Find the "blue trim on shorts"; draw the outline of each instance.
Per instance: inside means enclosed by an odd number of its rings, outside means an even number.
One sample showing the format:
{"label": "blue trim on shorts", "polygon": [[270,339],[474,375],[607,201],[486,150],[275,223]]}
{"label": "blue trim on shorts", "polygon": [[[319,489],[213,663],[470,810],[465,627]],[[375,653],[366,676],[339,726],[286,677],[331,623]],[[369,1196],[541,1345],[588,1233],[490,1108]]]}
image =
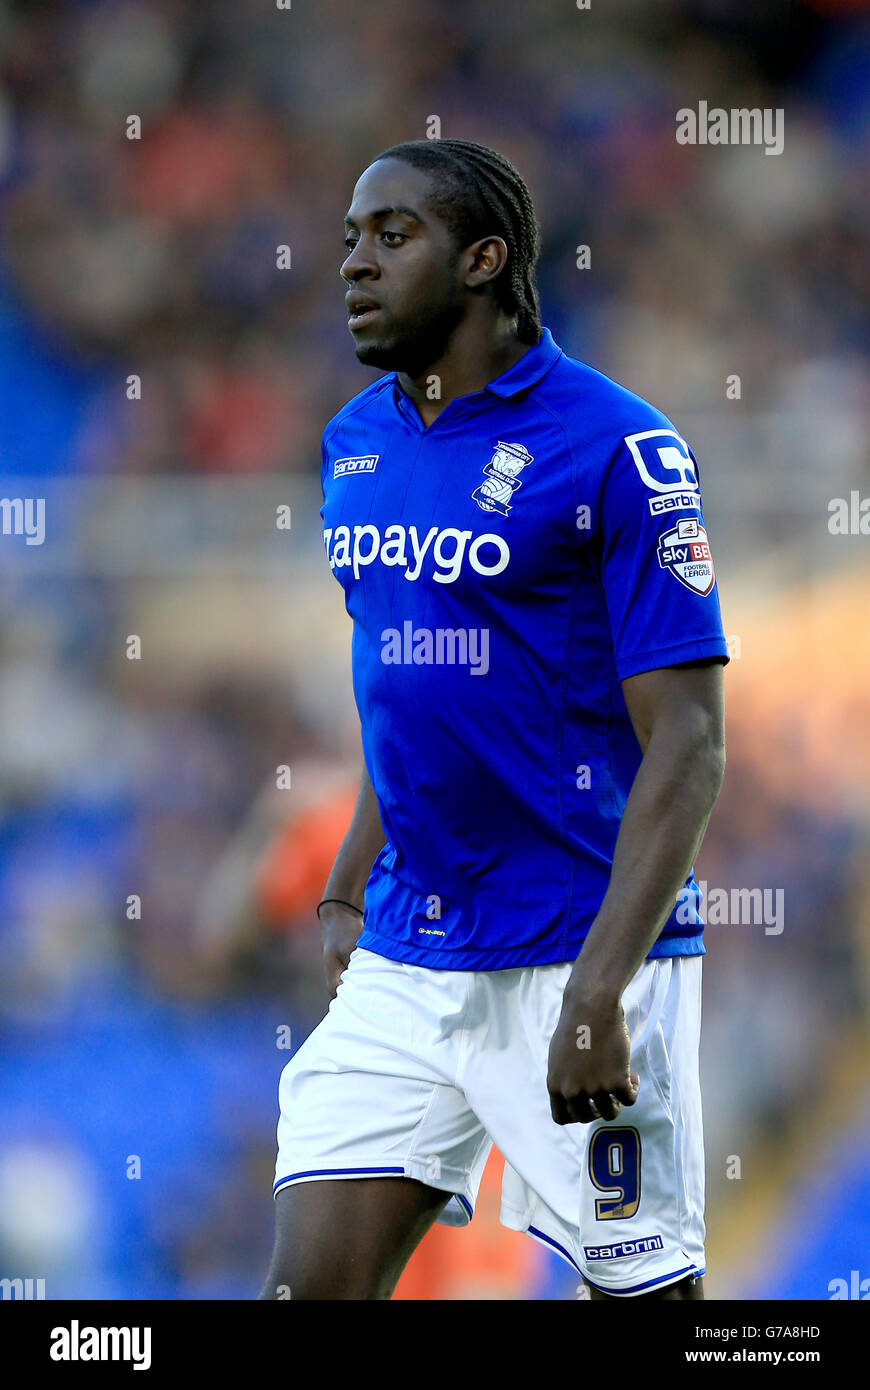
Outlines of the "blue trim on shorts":
{"label": "blue trim on shorts", "polygon": [[533,1236],[552,1247],[566,1259],[582,1275],[582,1271],[568,1251],[558,1242],[554,1239],[538,1229],[530,1225],[527,1229],[528,1233]]}
{"label": "blue trim on shorts", "polygon": [[273,1187],[273,1196],[279,1187],[288,1182],[300,1179],[324,1176],[359,1174],[365,1175],[380,1174],[395,1174],[405,1176],[404,1166],[375,1166],[371,1167],[337,1168],[303,1171],[289,1175],[277,1181]]}
{"label": "blue trim on shorts", "polygon": [[603,1293],[614,1296],[631,1294],[662,1283],[666,1281],[675,1282],[682,1276],[692,1273],[697,1277],[703,1276],[706,1272],[706,1267],[698,1270],[696,1266],[690,1266],[671,1274],[667,1274],[626,1288],[610,1288],[597,1285],[584,1273],[584,1279],[593,1287]]}
{"label": "blue trim on shorts", "polygon": [[[284,1177],[276,1182],[273,1186],[273,1197],[280,1187],[292,1181],[323,1176],[345,1176],[353,1174],[364,1175],[398,1175],[405,1176],[405,1166],[372,1166],[368,1167],[339,1168],[301,1171]],[[473,1217],[474,1210],[471,1204],[464,1195],[457,1193],[452,1193],[448,1196],[455,1197],[467,1214],[470,1221]]]}

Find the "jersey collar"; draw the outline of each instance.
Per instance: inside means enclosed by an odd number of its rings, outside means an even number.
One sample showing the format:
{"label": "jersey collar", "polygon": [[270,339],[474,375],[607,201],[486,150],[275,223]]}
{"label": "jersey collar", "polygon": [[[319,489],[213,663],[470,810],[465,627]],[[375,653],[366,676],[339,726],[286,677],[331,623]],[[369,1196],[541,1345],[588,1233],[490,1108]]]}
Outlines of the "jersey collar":
{"label": "jersey collar", "polygon": [[504,398],[514,396],[536,384],[551,368],[563,354],[562,350],[554,341],[548,328],[543,328],[542,335],[538,343],[530,347],[526,353],[509,369],[491,381],[484,389]]}
{"label": "jersey collar", "polygon": [[[547,328],[543,328],[539,342],[529,348],[513,366],[495,378],[479,391],[453,399],[428,429],[433,429],[448,411],[452,415],[458,411],[473,409],[483,394],[489,392],[503,398],[510,398],[537,384],[563,354]],[[397,373],[393,371],[390,375],[393,385],[393,397],[396,407],[418,428],[423,428],[419,414],[399,385]]]}

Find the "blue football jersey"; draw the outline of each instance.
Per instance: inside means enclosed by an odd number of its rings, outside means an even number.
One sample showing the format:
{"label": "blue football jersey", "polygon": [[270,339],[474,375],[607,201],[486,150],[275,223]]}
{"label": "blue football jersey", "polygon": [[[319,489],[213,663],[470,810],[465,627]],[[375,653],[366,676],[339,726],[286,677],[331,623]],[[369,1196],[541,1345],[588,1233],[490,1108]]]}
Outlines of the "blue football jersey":
{"label": "blue football jersey", "polygon": [[[545,329],[540,342],[483,390],[452,400],[428,429],[392,372],[356,396],[328,423],[321,446],[325,550],[353,621],[352,666],[365,760],[387,837],[367,883],[361,946],[388,957],[435,968],[489,970],[575,959],[607,889],[618,828],[641,757],[619,682],[641,672],[699,658],[727,658],[713,567],[702,511],[696,463],[688,446],[662,412],[588,366],[566,356]],[[650,956],[703,954],[699,892],[691,875]]]}

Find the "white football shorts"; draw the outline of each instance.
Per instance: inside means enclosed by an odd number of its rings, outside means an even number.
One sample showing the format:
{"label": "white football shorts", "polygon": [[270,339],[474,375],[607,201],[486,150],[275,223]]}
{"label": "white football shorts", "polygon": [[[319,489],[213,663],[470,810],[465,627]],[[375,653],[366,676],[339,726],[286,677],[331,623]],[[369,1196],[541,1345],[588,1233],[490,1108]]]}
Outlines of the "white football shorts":
{"label": "white football shorts", "polygon": [[560,1254],[591,1284],[610,1294],[631,1296],[704,1272],[704,1164],[698,1060],[701,1004],[701,956],[646,960],[624,993],[622,1002],[631,1039],[631,1069],[640,1075],[639,1098],[613,1121],[559,1126],[552,1120],[546,1083],[548,1052],[572,964],[562,963],[485,972],[443,971],[397,962],[356,947],[327,1014],[281,1073],[275,1195],[294,1183],[372,1176],[406,1176],[453,1195],[439,1220],[461,1226],[471,1219],[483,1170],[493,1142],[505,1158],[500,1218],[503,1226],[528,1233]]}

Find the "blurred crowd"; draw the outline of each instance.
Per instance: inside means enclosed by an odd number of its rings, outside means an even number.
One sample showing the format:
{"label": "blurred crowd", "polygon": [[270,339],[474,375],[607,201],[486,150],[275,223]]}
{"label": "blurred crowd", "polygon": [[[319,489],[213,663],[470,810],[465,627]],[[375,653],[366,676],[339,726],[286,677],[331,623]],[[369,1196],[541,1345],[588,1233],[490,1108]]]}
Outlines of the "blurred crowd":
{"label": "blurred crowd", "polygon": [[[870,406],[870,6],[847,1],[617,0],[582,11],[568,3],[298,0],[286,11],[262,0],[0,2],[0,462],[7,494],[14,475],[287,479],[287,497],[307,504],[324,421],[370,379],[352,357],[341,296],[342,220],[357,175],[380,150],[441,120],[443,134],[481,140],[507,152],[529,182],[544,230],[540,286],[545,321],[563,346],[653,400],[669,414],[721,417],[728,374],[741,375],[744,406],[780,444],[780,486],[792,495],[788,458],[867,471],[855,427]],[[313,560],[281,598],[254,571],[230,594],[215,581],[167,574],[53,573],[37,552],[0,579],[0,1018],[5,1062],[0,1094],[0,1265],[49,1270],[55,1292],[124,1297],[250,1297],[266,1259],[279,1028],[303,1038],[325,1008],[312,908],[358,766],[338,592]],[[803,774],[797,731],[735,689],[728,773],[697,873],[711,884],[784,888],[788,914],[781,938],[756,926],[710,927],[704,1056],[713,1206],[727,1202],[722,1157],[783,1135],[836,1054],[844,1028],[867,1017],[867,803],[844,771],[834,793]],[[785,108],[786,153],[677,146],[673,113],[699,102]],[[336,612],[320,638],[269,660],[249,629],[323,602]],[[541,1257],[498,1296],[574,1297],[576,1279]],[[751,497],[754,461],[723,452],[713,496]],[[793,548],[812,518],[761,511],[754,534]],[[221,659],[189,658],[201,628],[226,630]],[[126,661],[123,646],[148,611],[144,661]],[[468,1296],[469,1274],[442,1275],[439,1296]],[[825,702],[826,685],[808,682],[794,702]],[[764,741],[794,776],[769,777]],[[294,768],[293,793],[276,790],[276,768]],[[160,626],[162,660],[148,660],[148,635]],[[126,1176],[129,1155],[142,1156],[142,1179]],[[790,428],[811,407],[816,431]],[[581,245],[591,247],[591,270],[576,268]],[[130,374],[141,377],[141,400],[127,396]]]}
{"label": "blurred crowd", "polygon": [[[593,15],[558,0],[503,6],[435,0],[350,6],[343,0],[300,1],[285,12],[259,0],[92,2],[0,6],[3,64],[0,151],[5,188],[2,253],[27,307],[73,357],[101,367],[69,451],[70,467],[131,472],[317,470],[321,424],[359,385],[341,300],[342,220],[356,177],[379,151],[398,140],[423,137],[435,115],[444,134],[497,142],[528,178],[545,232],[540,278],[546,320],[567,348],[611,370],[670,413],[722,403],[727,375],[741,374],[746,404],[756,411],[786,409],[819,379],[828,391],[867,398],[870,183],[870,34],[859,3],[689,0],[658,4],[612,0]],[[710,104],[783,107],[787,156],[766,157],[760,148],[677,145],[674,112],[704,99]],[[133,371],[143,378],[142,400],[131,409],[122,384]],[[591,271],[577,269],[577,247],[591,248]],[[289,248],[289,268],[277,268],[280,247]]]}

